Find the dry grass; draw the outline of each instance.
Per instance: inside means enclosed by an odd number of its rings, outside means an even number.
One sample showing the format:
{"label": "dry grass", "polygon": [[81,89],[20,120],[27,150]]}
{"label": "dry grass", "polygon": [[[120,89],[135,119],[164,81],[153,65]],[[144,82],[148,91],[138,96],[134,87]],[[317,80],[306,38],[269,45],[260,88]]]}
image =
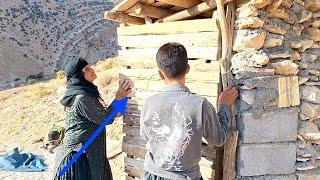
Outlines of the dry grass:
{"label": "dry grass", "polygon": [[58,71],[56,74],[56,79],[61,80],[65,78],[65,74],[64,71]]}

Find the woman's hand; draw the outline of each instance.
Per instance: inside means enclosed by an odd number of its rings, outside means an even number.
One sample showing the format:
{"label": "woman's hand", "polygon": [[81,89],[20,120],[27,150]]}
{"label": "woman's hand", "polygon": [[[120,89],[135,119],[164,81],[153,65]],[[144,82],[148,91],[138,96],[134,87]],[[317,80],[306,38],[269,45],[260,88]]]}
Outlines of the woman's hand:
{"label": "woman's hand", "polygon": [[218,102],[220,103],[218,104],[222,104],[227,105],[229,106],[234,104],[239,94],[238,95],[238,91],[235,87],[231,86],[229,87],[224,91],[220,94]]}
{"label": "woman's hand", "polygon": [[128,96],[131,92],[132,91],[130,83],[128,80],[120,80],[119,84],[119,88],[117,92],[116,91],[116,96],[115,98],[116,100],[120,100]]}

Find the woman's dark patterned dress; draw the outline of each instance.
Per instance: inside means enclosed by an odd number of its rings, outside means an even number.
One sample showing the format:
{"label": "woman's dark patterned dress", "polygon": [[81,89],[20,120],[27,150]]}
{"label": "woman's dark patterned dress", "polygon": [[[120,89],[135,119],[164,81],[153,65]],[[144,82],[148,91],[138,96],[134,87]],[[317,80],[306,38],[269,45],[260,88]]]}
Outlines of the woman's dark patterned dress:
{"label": "woman's dark patterned dress", "polygon": [[64,176],[58,176],[59,172],[71,159],[71,158],[89,138],[110,113],[112,109],[111,106],[106,109],[101,104],[98,99],[90,96],[81,94],[75,97],[71,107],[67,109],[66,128],[65,136],[56,155],[54,180],[94,180],[112,180],[112,173],[106,154],[106,134],[105,130],[99,135],[86,151],[68,171]]}

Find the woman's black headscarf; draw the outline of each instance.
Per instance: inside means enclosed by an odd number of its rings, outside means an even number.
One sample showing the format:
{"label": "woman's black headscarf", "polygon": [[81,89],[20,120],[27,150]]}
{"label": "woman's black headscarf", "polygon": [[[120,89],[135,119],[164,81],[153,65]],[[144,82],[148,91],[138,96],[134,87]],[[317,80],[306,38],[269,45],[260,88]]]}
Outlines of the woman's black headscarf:
{"label": "woman's black headscarf", "polygon": [[97,87],[93,83],[89,82],[85,79],[84,74],[82,70],[84,67],[88,65],[88,62],[81,58],[77,59],[75,59],[69,60],[65,66],[65,70],[64,71],[67,78],[67,91],[65,95],[60,101],[61,104],[67,107],[70,107],[73,99],[76,95],[82,94],[86,94],[94,97],[98,97],[101,95],[100,94]]}

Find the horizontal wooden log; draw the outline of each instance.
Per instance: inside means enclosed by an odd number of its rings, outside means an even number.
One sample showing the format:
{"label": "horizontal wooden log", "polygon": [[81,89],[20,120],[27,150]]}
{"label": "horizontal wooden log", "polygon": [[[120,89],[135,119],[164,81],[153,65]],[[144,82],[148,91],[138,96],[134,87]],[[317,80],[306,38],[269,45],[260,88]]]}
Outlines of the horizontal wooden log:
{"label": "horizontal wooden log", "polygon": [[196,5],[202,2],[201,0],[159,0],[157,1],[172,5],[181,7],[186,8],[188,8]]}
{"label": "horizontal wooden log", "polygon": [[111,12],[106,12],[105,15],[105,19],[119,22],[124,23],[135,25],[140,25],[145,24],[145,19],[137,17],[131,16],[127,14],[120,12],[113,12],[109,11]]}
{"label": "horizontal wooden log", "polygon": [[219,43],[219,32],[201,32],[199,33],[190,33],[180,34],[158,35],[151,35],[129,36],[118,36],[118,45],[122,47],[144,48],[158,48],[165,44],[165,43],[172,42],[180,43],[186,47],[217,47]]}
{"label": "horizontal wooden log", "polygon": [[[158,73],[158,69],[153,68],[155,69],[121,69],[119,70],[120,78],[121,79],[126,77],[133,80],[153,80],[160,81],[161,79]],[[196,82],[205,83],[215,83],[215,84],[219,83],[220,77],[220,75],[218,71],[209,71],[205,72],[195,71],[190,70],[188,74],[185,76],[187,76],[186,83],[192,83]]]}
{"label": "horizontal wooden log", "polygon": [[143,170],[143,162],[139,161],[138,160],[126,157],[125,157],[124,161],[125,165],[125,170],[128,175],[131,176],[140,178],[142,174]]}
{"label": "horizontal wooden log", "polygon": [[[217,47],[186,47],[188,55],[188,58],[199,58],[211,60],[217,60],[218,58],[219,52],[219,48]],[[134,57],[149,58],[156,59],[156,54],[158,50],[158,48],[147,48],[143,49],[135,49],[119,50],[118,53],[119,56],[128,57]]]}
{"label": "horizontal wooden log", "polygon": [[[151,59],[135,57],[123,57],[119,56],[118,59],[119,64],[124,68],[130,67],[130,69],[146,69],[157,68],[157,64],[155,59]],[[191,67],[190,66],[191,70],[204,72],[211,71],[220,71],[219,66],[220,66],[220,62],[218,61],[209,61],[208,63],[206,59],[195,59],[193,60],[189,60],[188,63]]]}
{"label": "horizontal wooden log", "polygon": [[158,7],[157,7],[150,5],[142,3],[138,2],[140,3],[138,3],[128,10],[127,9],[126,13],[136,13],[134,14],[142,16],[144,17],[159,18],[165,17],[169,15],[174,13],[174,11],[169,10]]}
{"label": "horizontal wooden log", "polygon": [[[195,6],[191,7],[187,9],[176,13],[163,18],[157,20],[156,22],[160,22],[161,23],[166,22],[170,22],[187,19],[188,18],[194,17],[203,13],[211,10],[217,7],[215,0],[206,0],[206,1]],[[225,0],[225,4],[226,3],[232,0]]]}
{"label": "horizontal wooden log", "polygon": [[123,12],[127,10],[133,6],[141,0],[124,0],[122,1],[117,5],[114,7],[112,11],[121,12]]}
{"label": "horizontal wooden log", "polygon": [[118,36],[132,35],[136,35],[159,34],[171,34],[184,33],[205,32],[217,32],[218,30],[217,24],[215,24],[213,20],[211,18],[209,19],[199,19],[195,20],[181,21],[165,23],[151,24],[132,26],[118,27],[117,32]]}
{"label": "horizontal wooden log", "polygon": [[143,159],[145,158],[145,154],[147,153],[146,146],[146,142],[141,139],[139,135],[138,137],[124,137],[123,139],[122,148],[123,152],[127,153],[129,155],[137,157]]}
{"label": "horizontal wooden log", "polygon": [[[125,126],[124,131],[127,135],[127,136],[124,137],[123,140],[122,150],[129,155],[130,155],[143,159],[145,158],[145,154],[147,153],[146,146],[146,141],[143,141],[140,137],[140,131],[139,127],[131,126]],[[213,162],[216,157],[216,149],[212,147],[210,147],[206,145],[202,145],[201,150],[201,156],[208,161]],[[128,134],[127,133],[133,134],[131,135],[133,136],[128,136]]]}

